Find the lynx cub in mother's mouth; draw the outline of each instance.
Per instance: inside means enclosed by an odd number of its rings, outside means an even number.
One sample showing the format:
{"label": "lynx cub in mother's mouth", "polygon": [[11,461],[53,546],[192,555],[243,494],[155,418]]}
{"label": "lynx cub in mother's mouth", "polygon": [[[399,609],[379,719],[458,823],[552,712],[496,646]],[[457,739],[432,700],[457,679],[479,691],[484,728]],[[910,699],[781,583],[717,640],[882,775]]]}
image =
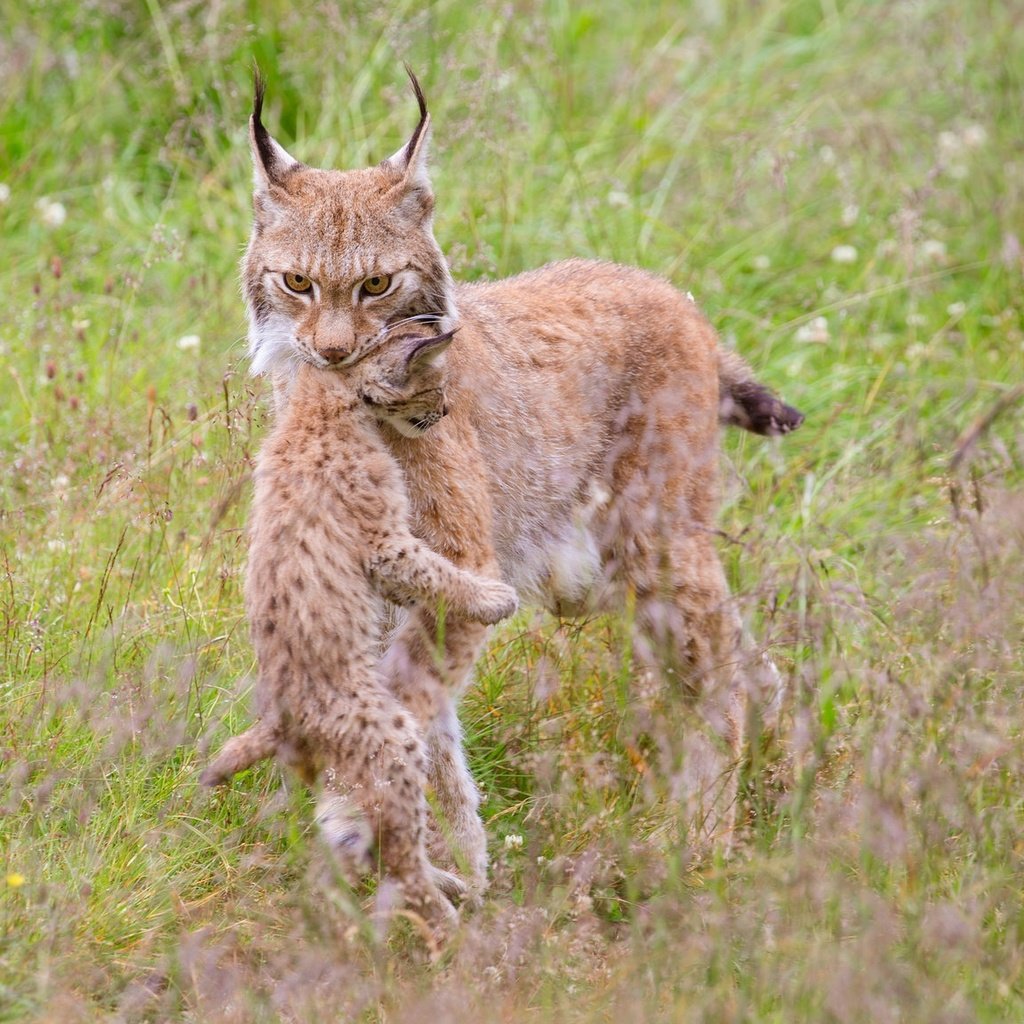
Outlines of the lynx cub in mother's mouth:
{"label": "lynx cub in mother's mouth", "polygon": [[[454,283],[433,231],[434,197],[427,168],[430,122],[422,92],[413,78],[421,119],[407,143],[377,166],[345,171],[309,167],[288,154],[262,125],[263,87],[257,80],[249,132],[255,179],[253,226],[243,266],[252,371],[271,375],[278,408],[287,408],[297,365],[351,365],[407,319],[436,322],[441,331],[459,324],[459,336],[442,359],[448,416],[422,418],[405,395],[370,397],[389,449],[404,469],[416,534],[458,564],[509,579],[523,598],[563,614],[574,609],[632,613],[634,670],[645,688],[654,677],[674,688],[693,723],[681,737],[680,789],[694,847],[730,837],[737,772],[749,706],[768,718],[778,701],[779,674],[742,640],[741,624],[715,547],[720,422],[767,434],[783,434],[801,425],[802,415],[773,396],[738,355],[725,351],[692,297],[643,269],[591,260],[567,260],[495,282]],[[432,611],[418,607],[397,630],[381,666],[390,688],[420,721],[429,743],[429,773],[451,842],[478,887],[486,880],[486,838],[477,811],[479,797],[467,768],[455,708],[487,633],[468,619],[446,624],[443,659],[437,657]]]}
{"label": "lynx cub in mother's mouth", "polygon": [[437,361],[451,340],[451,332],[438,336],[398,335],[357,366],[336,372],[305,365],[297,369],[288,404],[260,451],[256,472],[245,595],[252,637],[259,664],[257,696],[260,722],[228,743],[203,774],[202,783],[216,786],[259,759],[275,755],[299,769],[308,781],[323,779],[318,818],[327,840],[350,868],[368,869],[370,846],[376,840],[384,873],[400,883],[406,903],[442,933],[454,910],[439,887],[453,893],[462,888],[458,879],[429,865],[424,846],[426,764],[418,723],[385,686],[377,667],[384,597],[404,607],[419,601],[434,610],[443,603],[451,616],[492,624],[511,614],[518,604],[514,590],[503,583],[461,570],[411,535],[402,473],[380,436],[372,406],[360,392],[388,386],[439,398]]}

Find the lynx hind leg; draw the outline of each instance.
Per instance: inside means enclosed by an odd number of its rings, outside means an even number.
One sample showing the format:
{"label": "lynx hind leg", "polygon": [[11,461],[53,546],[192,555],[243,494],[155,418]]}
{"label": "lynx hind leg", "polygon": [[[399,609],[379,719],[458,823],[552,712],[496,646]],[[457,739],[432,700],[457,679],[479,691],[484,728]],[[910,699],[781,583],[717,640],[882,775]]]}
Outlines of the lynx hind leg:
{"label": "lynx hind leg", "polygon": [[455,910],[442,890],[452,885],[428,863],[425,846],[425,820],[426,814],[424,756],[413,718],[390,694],[381,691],[369,695],[364,689],[346,709],[344,718],[328,724],[322,742],[326,763],[324,793],[317,806],[317,821],[327,843],[338,858],[341,868],[352,880],[372,868],[374,847],[385,878],[397,884],[405,907],[424,920],[435,938],[447,938],[455,920]]}
{"label": "lynx hind leg", "polygon": [[250,767],[259,761],[273,756],[277,753],[279,742],[277,732],[262,720],[243,733],[231,739],[226,743],[212,763],[204,770],[200,777],[200,784],[206,787],[215,787],[225,784],[236,774]]}
{"label": "lynx hind leg", "polygon": [[316,804],[315,821],[327,845],[335,857],[343,876],[350,885],[354,885],[373,868],[374,833],[370,822],[359,803],[350,795],[333,788],[325,788]]}
{"label": "lynx hind leg", "polygon": [[645,633],[648,651],[654,655],[659,670],[680,686],[691,709],[694,727],[684,738],[684,800],[696,850],[703,851],[713,846],[728,851],[732,844],[736,817],[740,760],[744,739],[745,682],[740,663],[741,628],[738,614],[731,600],[721,563],[708,536],[695,535],[672,544],[671,558],[673,581],[664,594],[650,595],[638,604],[637,626]]}
{"label": "lynx hind leg", "polygon": [[488,860],[486,834],[478,813],[479,794],[466,762],[456,710],[457,699],[468,685],[476,661],[487,635],[484,627],[473,621],[451,621],[445,627],[443,664],[438,664],[436,623],[424,609],[408,616],[398,629],[380,665],[390,690],[418,720],[428,745],[427,773],[436,798],[437,820],[430,829],[428,841],[431,859],[465,872],[474,898],[486,889]]}
{"label": "lynx hind leg", "polygon": [[419,600],[435,604],[442,602],[456,615],[488,624],[493,624],[513,614],[518,606],[518,598],[514,589],[501,581],[480,576],[460,568],[413,537],[409,535],[383,547],[372,562],[371,571],[385,595],[396,604],[407,606]]}

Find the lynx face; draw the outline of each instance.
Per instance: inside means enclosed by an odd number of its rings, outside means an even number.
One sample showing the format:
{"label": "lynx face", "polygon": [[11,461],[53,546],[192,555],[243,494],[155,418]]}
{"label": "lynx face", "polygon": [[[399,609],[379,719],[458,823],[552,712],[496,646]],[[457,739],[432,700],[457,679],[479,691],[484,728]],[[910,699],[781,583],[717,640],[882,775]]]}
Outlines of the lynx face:
{"label": "lynx face", "polygon": [[433,196],[425,168],[429,119],[420,93],[421,120],[408,144],[377,167],[345,172],[312,169],[298,162],[270,137],[261,123],[262,89],[258,86],[250,130],[255,179],[253,228],[243,265],[244,289],[248,306],[251,367],[254,373],[287,371],[301,360],[320,367],[348,367],[374,348],[393,330],[412,323],[435,323],[442,332],[455,326],[449,270],[432,233]]}

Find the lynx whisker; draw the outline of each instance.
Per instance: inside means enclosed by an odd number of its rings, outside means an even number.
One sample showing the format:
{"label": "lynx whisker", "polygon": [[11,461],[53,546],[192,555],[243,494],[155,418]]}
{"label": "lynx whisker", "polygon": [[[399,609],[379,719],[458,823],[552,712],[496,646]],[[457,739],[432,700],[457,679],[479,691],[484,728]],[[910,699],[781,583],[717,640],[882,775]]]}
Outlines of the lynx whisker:
{"label": "lynx whisker", "polygon": [[439,314],[429,313],[423,313],[414,315],[386,324],[378,333],[377,338],[382,340],[394,331],[413,323],[421,323],[425,324],[434,323],[439,323],[443,320],[443,316]]}
{"label": "lynx whisker", "polygon": [[295,345],[292,331],[272,328],[265,326],[256,327],[250,335],[250,373],[254,376],[260,375],[277,366],[284,364],[293,370],[297,360],[302,361]]}

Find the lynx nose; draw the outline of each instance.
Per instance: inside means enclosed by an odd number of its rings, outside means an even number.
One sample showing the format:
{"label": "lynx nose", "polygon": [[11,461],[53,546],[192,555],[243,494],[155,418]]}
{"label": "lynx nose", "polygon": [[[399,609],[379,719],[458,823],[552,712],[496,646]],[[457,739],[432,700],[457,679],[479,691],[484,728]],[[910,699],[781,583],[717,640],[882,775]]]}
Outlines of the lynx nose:
{"label": "lynx nose", "polygon": [[321,355],[329,364],[336,364],[341,362],[350,354],[342,348],[332,347],[319,350]]}

